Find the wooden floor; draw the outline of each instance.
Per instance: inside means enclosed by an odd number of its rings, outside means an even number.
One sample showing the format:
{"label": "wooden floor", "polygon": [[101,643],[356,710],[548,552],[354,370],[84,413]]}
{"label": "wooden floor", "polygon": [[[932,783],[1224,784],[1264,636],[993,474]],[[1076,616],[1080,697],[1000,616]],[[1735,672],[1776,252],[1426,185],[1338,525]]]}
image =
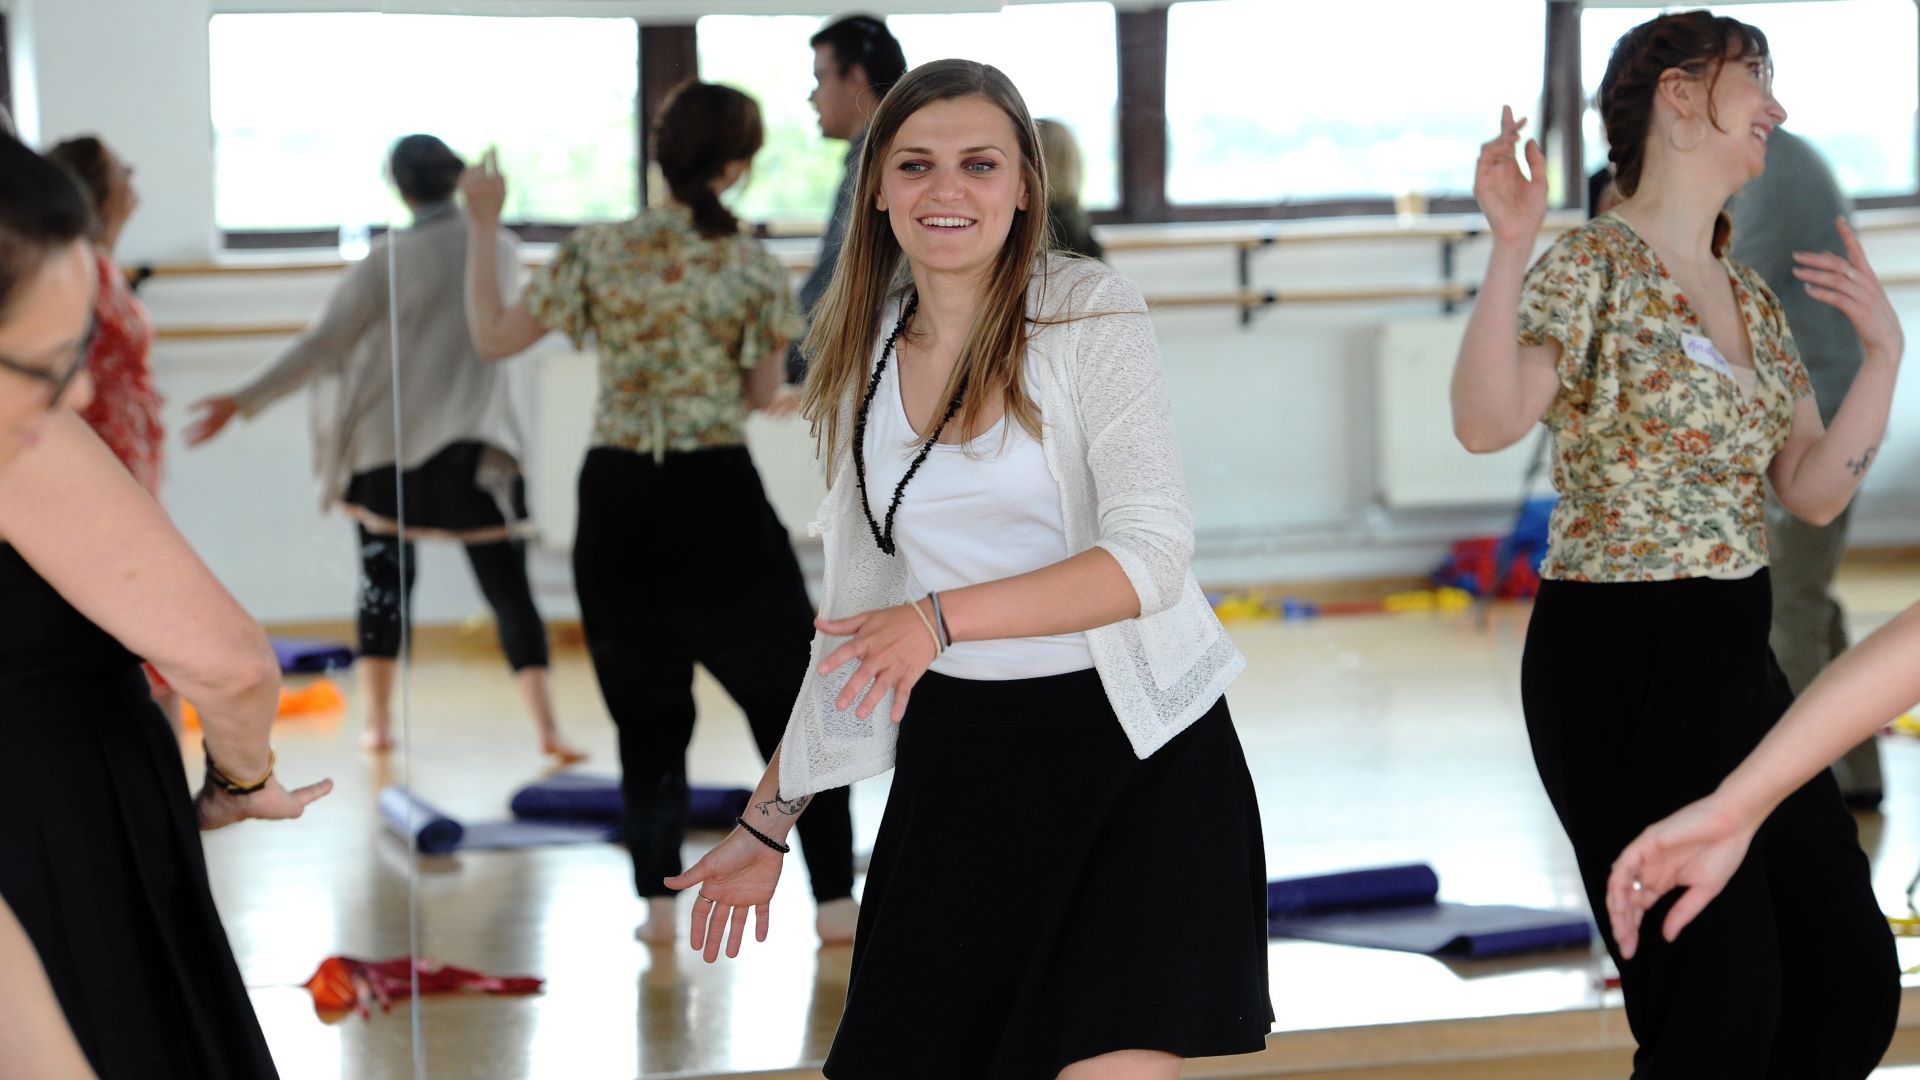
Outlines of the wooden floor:
{"label": "wooden floor", "polygon": [[[230,935],[283,1075],[290,1080],[410,1077],[418,1054],[434,1078],[816,1076],[844,1000],[849,950],[817,946],[804,876],[796,866],[782,882],[771,940],[712,967],[684,948],[647,948],[631,938],[641,914],[621,848],[584,845],[423,861],[410,872],[404,845],[381,832],[373,802],[381,784],[401,780],[448,812],[480,819],[504,816],[507,794],[544,771],[504,666],[475,648],[423,650],[411,672],[411,751],[380,762],[359,752],[357,717],[283,722],[275,738],[288,782],[333,776],[338,791],[295,824],[250,824],[206,837],[212,873]],[[1251,665],[1229,695],[1262,801],[1270,874],[1277,876],[1419,859],[1437,867],[1447,900],[1581,907],[1573,860],[1534,777],[1519,714],[1517,668],[1527,609],[1511,606],[1480,627],[1470,615],[1402,615],[1234,625]],[[1189,1076],[1341,1077],[1350,1080],[1625,1076],[1629,1039],[1602,989],[1604,956],[1583,951],[1496,962],[1463,962],[1279,940],[1271,944],[1271,992],[1279,1023],[1266,1055],[1192,1063]],[[547,992],[532,998],[443,997],[383,1014],[323,1024],[300,986],[328,953],[380,958],[405,955],[415,926],[422,956],[496,973],[546,977]],[[1920,856],[1920,741],[1883,739],[1891,793],[1884,814],[1860,818],[1884,905],[1895,912]],[[697,688],[703,715],[690,760],[695,783],[751,785],[761,769],[740,715],[704,674]],[[614,769],[613,736],[582,652],[561,649],[554,669],[567,732],[594,754],[586,769]],[[1920,571],[1881,561],[1848,567],[1841,586],[1861,631],[1920,597]],[[857,847],[869,847],[887,794],[885,777],[859,784],[853,796]],[[1889,1062],[1920,1064],[1920,1045],[1903,1036]],[[1920,941],[1901,940],[1903,964],[1920,964]],[[690,855],[713,839],[695,835]]]}

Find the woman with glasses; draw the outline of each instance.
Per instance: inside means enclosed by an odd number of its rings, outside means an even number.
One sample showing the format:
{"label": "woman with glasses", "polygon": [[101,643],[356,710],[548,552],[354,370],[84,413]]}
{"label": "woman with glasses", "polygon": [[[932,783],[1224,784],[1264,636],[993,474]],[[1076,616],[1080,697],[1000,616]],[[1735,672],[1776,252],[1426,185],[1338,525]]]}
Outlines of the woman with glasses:
{"label": "woman with glasses", "polygon": [[[85,406],[93,393],[85,369],[98,266],[88,242],[92,215],[71,175],[13,139],[0,135],[0,579],[0,744],[0,893],[38,955],[56,1000],[92,1069],[102,1078],[257,1078],[277,1075],[211,894],[199,833],[249,818],[292,818],[331,789],[328,781],[290,791],[278,781],[268,737],[278,699],[278,668],[264,634],[198,559],[161,510],[71,409]],[[206,756],[204,784],[191,794],[177,744],[149,693],[136,656],[145,656],[200,707]],[[3,1070],[24,1075],[86,1075],[24,1066],[10,1048]],[[23,977],[12,963],[0,967],[8,992]],[[0,919],[0,953],[6,952],[7,923]],[[0,1007],[0,1025],[16,1019]]]}

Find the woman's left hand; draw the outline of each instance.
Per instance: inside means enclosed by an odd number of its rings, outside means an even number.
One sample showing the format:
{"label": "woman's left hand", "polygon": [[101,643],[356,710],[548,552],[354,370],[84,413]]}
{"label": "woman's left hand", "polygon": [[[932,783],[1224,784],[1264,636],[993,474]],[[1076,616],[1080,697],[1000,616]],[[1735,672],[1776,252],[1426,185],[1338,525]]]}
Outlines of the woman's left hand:
{"label": "woman's left hand", "polygon": [[910,691],[938,655],[936,643],[919,614],[905,604],[836,620],[816,618],[816,628],[829,635],[850,637],[824,659],[818,670],[824,677],[850,660],[858,661],[835,706],[842,711],[849,708],[864,687],[867,693],[855,715],[865,720],[889,691],[894,695],[890,719],[897,724],[903,717]]}
{"label": "woman's left hand", "polygon": [[1794,252],[1794,275],[1805,283],[1809,296],[1837,308],[1847,316],[1855,329],[1867,354],[1897,364],[1904,353],[1904,334],[1892,303],[1848,224],[1842,219],[1837,219],[1838,231],[1847,254],[1845,258],[1828,252]]}

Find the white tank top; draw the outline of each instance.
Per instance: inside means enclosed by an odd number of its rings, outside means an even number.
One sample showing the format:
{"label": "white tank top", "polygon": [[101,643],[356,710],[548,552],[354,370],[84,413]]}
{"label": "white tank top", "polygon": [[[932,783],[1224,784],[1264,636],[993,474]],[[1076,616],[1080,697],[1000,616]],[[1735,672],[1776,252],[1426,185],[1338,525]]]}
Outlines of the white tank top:
{"label": "white tank top", "polygon": [[[1045,459],[1043,448],[1016,422],[1006,418],[968,445],[936,444],[905,489],[892,526],[897,555],[907,563],[912,597],[1012,577],[1068,558],[1061,506],[1062,493]],[[932,670],[948,676],[981,680],[1009,680],[1061,674],[1094,667],[1083,632],[1062,635],[957,642],[933,662]],[[868,502],[875,520],[884,528],[894,492],[925,437],[913,431],[900,398],[897,354],[890,357],[869,410],[863,444]]]}

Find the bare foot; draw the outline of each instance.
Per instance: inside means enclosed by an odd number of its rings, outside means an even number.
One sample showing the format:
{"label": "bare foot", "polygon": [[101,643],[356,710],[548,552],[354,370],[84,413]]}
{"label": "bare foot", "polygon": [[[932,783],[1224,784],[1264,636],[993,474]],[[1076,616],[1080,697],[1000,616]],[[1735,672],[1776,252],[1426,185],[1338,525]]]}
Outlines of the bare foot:
{"label": "bare foot", "polygon": [[829,946],[850,944],[854,939],[859,910],[853,898],[845,897],[819,904],[817,909],[816,930],[822,944]]}
{"label": "bare foot", "polygon": [[587,759],[589,754],[566,742],[556,734],[542,737],[542,750],[543,754],[553,757],[558,765],[564,767],[579,763]]}
{"label": "bare foot", "polygon": [[362,749],[367,752],[377,754],[384,754],[394,749],[395,743],[389,731],[383,727],[371,727],[361,735],[360,742]]}
{"label": "bare foot", "polygon": [[648,899],[648,920],[635,930],[635,939],[648,944],[672,944],[676,939],[677,904],[674,897],[655,897]]}

